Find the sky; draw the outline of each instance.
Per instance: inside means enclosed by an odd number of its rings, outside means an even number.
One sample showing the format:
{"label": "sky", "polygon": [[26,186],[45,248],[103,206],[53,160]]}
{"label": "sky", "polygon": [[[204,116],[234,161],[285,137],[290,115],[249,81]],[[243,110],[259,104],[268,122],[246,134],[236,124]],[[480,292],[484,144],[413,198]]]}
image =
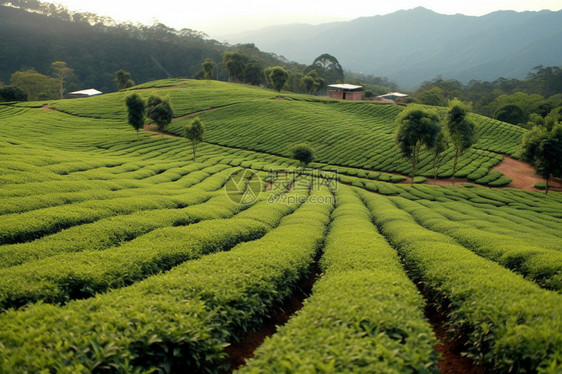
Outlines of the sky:
{"label": "sky", "polygon": [[118,21],[130,21],[134,23],[153,24],[155,20],[177,29],[188,28],[204,32],[220,41],[220,37],[257,29],[272,25],[299,23],[317,24],[327,22],[349,20],[360,17],[389,14],[402,9],[410,9],[421,6],[442,14],[461,14],[479,16],[498,10],[535,11],[546,9],[556,11],[562,9],[562,2],[558,0],[405,0],[398,1],[368,0],[342,1],[334,2],[330,0],[319,1],[297,0],[270,1],[266,0],[242,0],[236,1],[212,0],[208,1],[165,0],[156,1],[138,0],[43,0],[47,2],[62,4],[72,11],[91,12],[110,17]]}

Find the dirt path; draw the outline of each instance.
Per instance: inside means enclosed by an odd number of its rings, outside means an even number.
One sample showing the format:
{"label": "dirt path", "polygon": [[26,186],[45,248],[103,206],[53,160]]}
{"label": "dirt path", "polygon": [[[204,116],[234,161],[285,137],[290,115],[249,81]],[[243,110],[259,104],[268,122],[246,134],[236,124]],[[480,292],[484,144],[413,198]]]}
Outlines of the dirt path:
{"label": "dirt path", "polygon": [[175,134],[164,132],[159,131],[157,125],[155,124],[145,124],[143,130],[147,132],[155,134],[152,136],[162,136],[178,138],[182,136],[180,136]]}
{"label": "dirt path", "polygon": [[[539,182],[544,182],[544,179],[536,174],[532,166],[524,162],[515,159],[509,156],[503,154],[504,160],[492,169],[502,172],[506,176],[514,180],[507,187],[522,189],[524,190],[537,191],[534,185]],[[562,191],[562,183],[559,181],[550,181],[552,190],[557,191]]]}

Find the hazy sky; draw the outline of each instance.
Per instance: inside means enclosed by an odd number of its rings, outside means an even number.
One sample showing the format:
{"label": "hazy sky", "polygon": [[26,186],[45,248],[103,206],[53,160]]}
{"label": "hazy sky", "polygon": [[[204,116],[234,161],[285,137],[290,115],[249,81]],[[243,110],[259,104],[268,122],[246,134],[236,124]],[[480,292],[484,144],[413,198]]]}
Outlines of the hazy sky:
{"label": "hazy sky", "polygon": [[197,0],[163,0],[157,1],[133,0],[55,0],[51,2],[62,4],[74,11],[88,11],[111,17],[119,21],[128,21],[152,24],[155,19],[175,29],[189,28],[205,32],[214,38],[226,35],[260,28],[270,25],[293,23],[309,23],[314,24],[338,20],[347,20],[365,16],[381,15],[391,13],[401,9],[409,9],[421,6],[443,14],[483,15],[498,10],[513,10],[518,11],[547,9],[556,11],[562,9],[561,0],[412,0],[390,1],[376,0],[332,1],[289,0],[277,1],[246,0],[232,1],[217,0],[213,1]]}

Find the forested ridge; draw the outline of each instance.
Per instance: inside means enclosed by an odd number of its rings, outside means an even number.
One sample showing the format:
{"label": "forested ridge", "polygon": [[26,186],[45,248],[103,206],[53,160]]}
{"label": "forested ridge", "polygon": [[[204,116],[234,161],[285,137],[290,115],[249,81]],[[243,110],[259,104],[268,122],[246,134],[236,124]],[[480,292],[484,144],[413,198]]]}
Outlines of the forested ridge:
{"label": "forested ridge", "polygon": [[[223,54],[228,51],[239,50],[260,62],[264,67],[290,64],[274,55],[264,53],[251,45],[242,45],[232,46],[207,39],[205,34],[189,29],[176,30],[159,23],[149,26],[117,23],[110,19],[92,14],[70,13],[64,8],[41,3],[23,2],[31,11],[10,6],[0,5],[0,69],[0,83],[9,84],[11,75],[15,72],[32,68],[45,75],[51,75],[50,64],[55,61],[65,61],[74,71],[74,77],[68,81],[67,92],[74,89],[95,88],[104,92],[115,91],[114,74],[120,68],[130,72],[134,80],[138,83],[169,77],[192,77],[200,71],[202,62],[207,58],[220,62]],[[218,69],[216,73],[219,78],[226,80],[226,71],[217,63]],[[33,6],[42,6],[41,10],[42,14],[34,12]]]}

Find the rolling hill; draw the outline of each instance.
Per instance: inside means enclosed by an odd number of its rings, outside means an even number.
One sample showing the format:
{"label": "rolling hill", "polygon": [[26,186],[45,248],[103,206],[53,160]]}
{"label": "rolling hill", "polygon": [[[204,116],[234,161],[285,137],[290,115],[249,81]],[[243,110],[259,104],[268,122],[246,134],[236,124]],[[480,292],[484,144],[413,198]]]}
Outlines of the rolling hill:
{"label": "rolling hill", "polygon": [[[391,142],[395,117],[403,108],[366,102],[353,103],[302,95],[287,95],[246,85],[187,80],[161,80],[115,93],[84,99],[0,104],[0,335],[0,372],[207,372],[211,373],[326,372],[438,373],[443,362],[437,342],[459,341],[468,349],[468,364],[492,373],[558,371],[562,368],[562,194],[463,184],[455,186],[401,184],[377,170],[399,171],[403,164]],[[192,116],[199,116],[207,128],[195,163],[188,139],[145,131],[138,133],[126,122],[125,97],[133,92],[146,97],[152,94],[169,97],[177,117],[168,130],[179,134]],[[462,159],[461,173],[475,167],[487,175],[492,164],[517,148],[523,129],[475,115],[480,138],[476,148]],[[318,148],[318,161],[305,170],[288,156],[287,146],[305,139]],[[262,344],[255,336],[270,336]]]}

